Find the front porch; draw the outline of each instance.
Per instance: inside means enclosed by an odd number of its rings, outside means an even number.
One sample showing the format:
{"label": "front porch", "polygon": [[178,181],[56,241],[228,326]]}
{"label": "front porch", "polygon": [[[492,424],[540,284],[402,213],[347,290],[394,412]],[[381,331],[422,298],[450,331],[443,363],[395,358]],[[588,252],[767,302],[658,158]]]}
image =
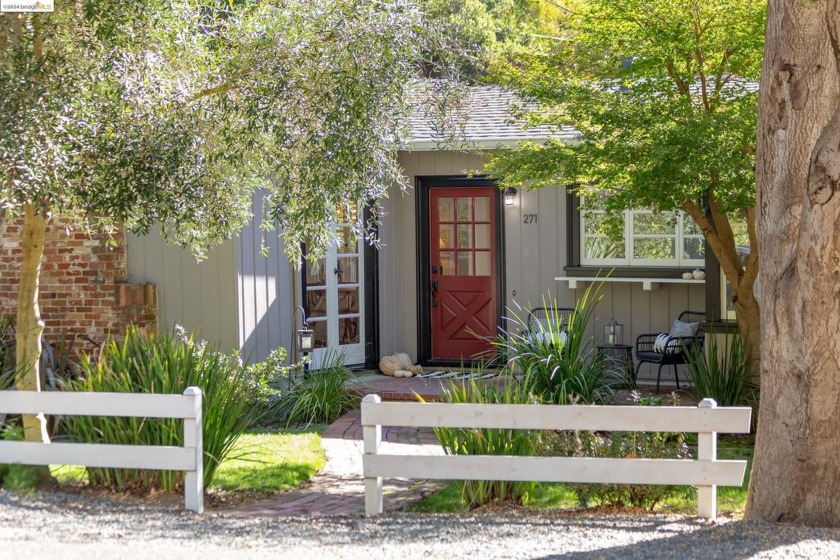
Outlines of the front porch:
{"label": "front porch", "polygon": [[[363,369],[354,371],[347,388],[361,397],[367,394],[377,394],[385,401],[416,401],[418,396],[428,402],[438,401],[450,382],[446,379],[426,379],[418,377],[406,378],[396,378],[385,375],[376,370]],[[660,392],[660,396],[675,392],[679,399],[679,404],[686,405],[695,404],[684,390],[687,384],[681,370],[680,381],[682,390],[677,391],[672,374],[664,372]],[[648,375],[642,376],[637,380],[637,391],[643,396],[655,396],[656,377],[654,372],[652,376]],[[633,404],[630,390],[619,390],[617,394],[616,404],[623,405]],[[481,383],[494,383],[499,384],[504,380],[501,376],[477,381]]]}

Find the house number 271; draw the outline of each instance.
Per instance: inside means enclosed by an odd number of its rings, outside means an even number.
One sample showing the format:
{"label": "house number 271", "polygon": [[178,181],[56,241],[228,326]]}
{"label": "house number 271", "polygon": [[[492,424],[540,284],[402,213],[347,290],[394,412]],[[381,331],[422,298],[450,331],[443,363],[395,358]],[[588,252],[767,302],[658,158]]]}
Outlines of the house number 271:
{"label": "house number 271", "polygon": [[537,215],[538,214],[535,213],[531,214],[523,214],[523,222],[524,224],[528,224],[537,223]]}

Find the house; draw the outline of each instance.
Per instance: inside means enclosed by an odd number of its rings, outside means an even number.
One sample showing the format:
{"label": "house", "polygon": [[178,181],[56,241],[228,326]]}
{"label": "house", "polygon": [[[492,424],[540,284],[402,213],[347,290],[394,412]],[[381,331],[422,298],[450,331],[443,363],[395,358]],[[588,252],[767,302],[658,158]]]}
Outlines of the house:
{"label": "house", "polygon": [[[551,136],[574,142],[575,130],[524,129],[510,118],[512,95],[497,88],[485,87],[470,90],[463,129],[464,150],[439,146],[431,126],[421,120],[414,123],[412,145],[397,156],[413,188],[404,194],[395,187],[383,204],[386,212],[380,230],[381,246],[378,250],[353,241],[344,226],[341,247],[332,247],[323,260],[296,268],[283,257],[282,242],[251,226],[235,240],[215,249],[207,260],[197,265],[190,254],[166,245],[157,235],[127,238],[127,266],[129,282],[156,284],[160,326],[178,323],[229,349],[235,348],[254,359],[262,359],[276,346],[293,347],[293,336],[301,321],[294,308],[302,306],[315,333],[317,362],[327,350],[345,351],[350,364],[374,365],[380,356],[402,350],[422,364],[453,365],[487,347],[470,332],[492,337],[510,309],[537,307],[549,293],[563,306],[572,306],[589,279],[613,270],[603,289],[592,327],[597,344],[603,343],[603,324],[613,317],[624,325],[624,342],[630,345],[638,334],[666,330],[683,309],[706,309],[704,281],[684,281],[681,274],[706,264],[702,237],[687,217],[668,230],[641,227],[660,219],[647,211],[630,212],[625,246],[594,234],[598,215],[580,216],[574,198],[561,187],[518,191],[506,205],[499,187],[482,175],[488,153],[523,140],[541,141]],[[260,250],[265,243],[270,249],[267,255]]]}
{"label": "house", "polygon": [[[385,213],[380,231],[381,247],[377,249],[351,239],[348,228],[339,224],[341,242],[319,261],[298,268],[284,257],[282,240],[252,225],[234,239],[214,249],[200,265],[189,252],[167,245],[157,231],[143,237],[125,235],[125,244],[110,252],[106,276],[97,275],[98,266],[86,264],[79,285],[89,285],[120,310],[123,323],[135,315],[166,330],[178,324],[227,350],[239,350],[247,359],[261,360],[279,345],[293,351],[295,331],[301,327],[302,307],[316,340],[315,362],[331,351],[345,352],[349,364],[374,366],[380,356],[400,351],[427,365],[455,365],[487,347],[471,333],[493,336],[511,309],[538,307],[549,293],[563,306],[573,306],[591,279],[611,271],[591,326],[597,345],[603,343],[603,324],[613,318],[624,325],[624,344],[632,344],[638,334],[667,330],[681,310],[711,310],[719,317],[721,285],[717,271],[710,268],[709,281],[681,279],[684,272],[707,265],[703,238],[688,218],[679,217],[674,226],[643,210],[628,212],[625,241],[617,243],[597,234],[598,214],[580,215],[576,199],[561,186],[536,190],[518,189],[505,204],[501,190],[482,173],[489,154],[524,140],[542,141],[553,136],[573,143],[575,130],[524,129],[511,118],[512,95],[494,87],[472,88],[466,101],[462,149],[440,146],[429,123],[417,118],[412,131],[412,144],[397,155],[413,189],[403,193],[395,186],[383,202]],[[91,324],[78,327],[101,339],[102,324],[84,302],[97,300],[89,296],[68,307]],[[45,269],[45,284],[67,272]],[[11,296],[0,302],[5,314],[14,309]],[[3,263],[15,260],[4,240]],[[254,199],[254,214],[260,215],[262,200]],[[49,312],[57,317],[61,307]]]}

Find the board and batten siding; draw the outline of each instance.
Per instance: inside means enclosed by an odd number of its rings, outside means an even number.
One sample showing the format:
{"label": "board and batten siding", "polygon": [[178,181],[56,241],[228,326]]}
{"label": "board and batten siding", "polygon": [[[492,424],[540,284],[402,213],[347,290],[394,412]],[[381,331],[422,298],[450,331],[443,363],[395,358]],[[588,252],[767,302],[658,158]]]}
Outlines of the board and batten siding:
{"label": "board and batten siding", "polygon": [[169,244],[162,236],[159,227],[155,227],[145,236],[126,235],[126,247],[128,280],[135,283],[150,282],[157,286],[158,327],[162,331],[172,330],[176,324],[229,352],[239,348],[236,319],[237,313],[236,290],[235,245],[231,240],[210,250],[206,259],[198,263],[192,253],[177,246]]}
{"label": "board and batten siding", "polygon": [[[565,282],[558,282],[553,278],[565,275],[564,268],[568,263],[567,224],[567,198],[564,187],[531,190],[519,189],[514,205],[504,207],[506,285],[505,290],[505,312],[541,306],[543,297],[556,298],[559,306],[572,307],[585,289],[570,290]],[[386,213],[381,230],[380,275],[380,350],[382,355],[405,352],[417,360],[418,296],[416,194],[413,188],[403,194],[395,186],[383,202]],[[603,324],[614,317],[624,325],[624,343],[633,345],[638,334],[669,330],[671,323],[685,309],[705,310],[704,285],[662,284],[658,290],[644,291],[641,283],[605,283],[601,291],[602,298],[595,309],[590,327],[596,344],[603,343]],[[411,184],[416,185],[415,177],[458,176],[483,173],[485,159],[479,155],[449,151],[430,152],[401,152],[399,160]],[[642,376],[649,370],[647,364],[642,369]]]}
{"label": "board and batten siding", "polygon": [[[279,345],[291,351],[294,277],[293,270],[283,252],[283,245],[276,232],[262,231],[253,221],[237,237],[210,250],[206,259],[200,262],[188,251],[166,243],[157,227],[146,236],[126,235],[128,278],[129,282],[150,282],[156,284],[158,296],[158,325],[161,330],[171,329],[177,324],[220,348],[224,352],[239,351],[245,359],[251,362],[263,360]],[[254,202],[254,214],[260,216],[262,199],[259,195]]]}

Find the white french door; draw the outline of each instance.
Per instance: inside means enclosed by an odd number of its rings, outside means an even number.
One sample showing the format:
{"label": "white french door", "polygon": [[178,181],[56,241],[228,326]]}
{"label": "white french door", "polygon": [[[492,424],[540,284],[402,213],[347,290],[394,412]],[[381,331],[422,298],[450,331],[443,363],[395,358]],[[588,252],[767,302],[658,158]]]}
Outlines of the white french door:
{"label": "white french door", "polygon": [[312,357],[312,368],[318,369],[330,353],[339,352],[344,354],[347,366],[365,363],[364,286],[364,254],[362,242],[354,238],[349,225],[341,224],[337,226],[339,242],[329,248],[326,255],[317,261],[307,260],[305,266],[305,301],[309,326],[314,332],[314,351]]}

